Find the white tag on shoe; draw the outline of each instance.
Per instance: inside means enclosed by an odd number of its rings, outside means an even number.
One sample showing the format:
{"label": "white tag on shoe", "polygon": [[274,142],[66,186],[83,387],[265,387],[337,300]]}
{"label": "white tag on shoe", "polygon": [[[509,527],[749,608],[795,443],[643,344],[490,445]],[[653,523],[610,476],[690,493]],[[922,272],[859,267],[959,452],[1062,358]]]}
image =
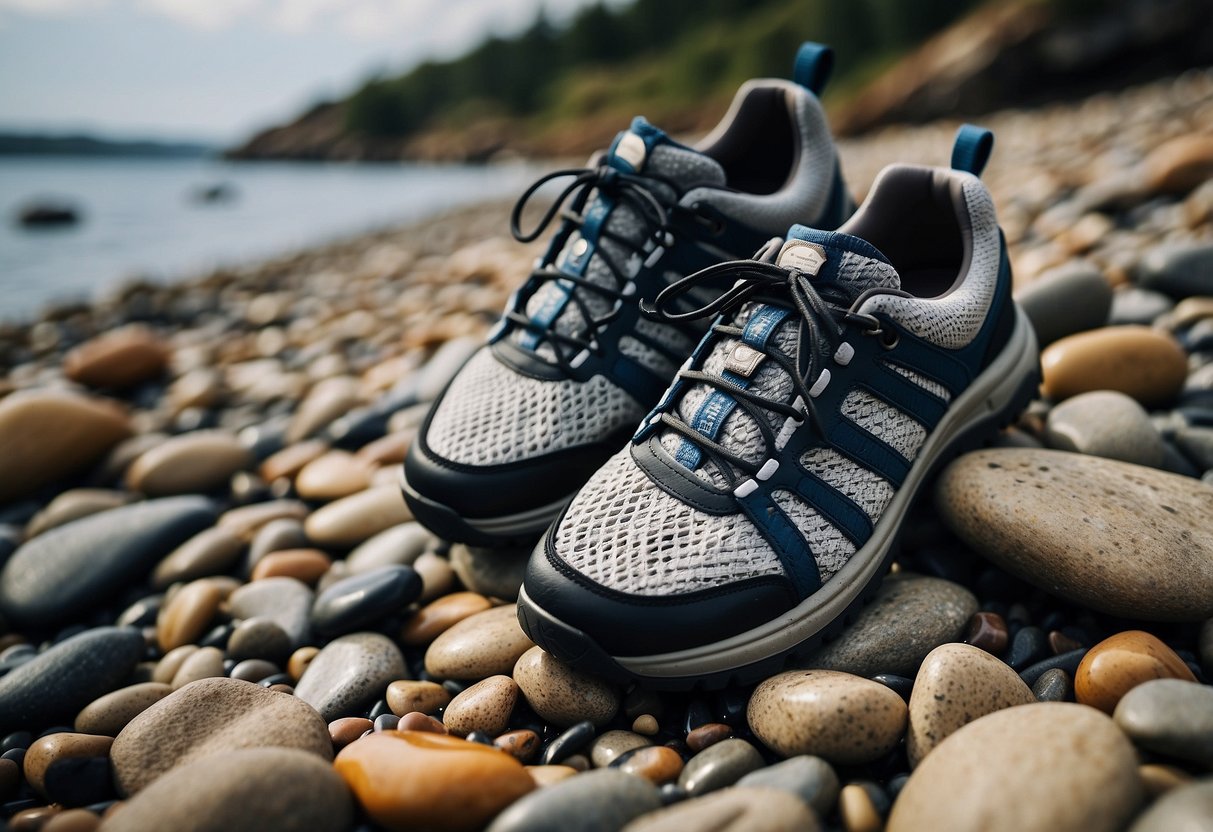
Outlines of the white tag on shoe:
{"label": "white tag on shoe", "polygon": [[815,276],[819,273],[827,258],[824,249],[819,245],[798,239],[789,239],[784,244],[777,261],[777,265],[782,268],[798,271],[803,274]]}

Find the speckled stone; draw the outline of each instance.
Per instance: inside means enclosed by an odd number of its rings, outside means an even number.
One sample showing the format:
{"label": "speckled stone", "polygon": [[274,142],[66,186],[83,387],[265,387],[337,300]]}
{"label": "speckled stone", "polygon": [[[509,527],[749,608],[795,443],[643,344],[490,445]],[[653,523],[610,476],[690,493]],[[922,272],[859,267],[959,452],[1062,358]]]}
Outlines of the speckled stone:
{"label": "speckled stone", "polygon": [[157,620],[157,636],[160,647],[166,652],[182,645],[196,642],[207,630],[223,599],[223,591],[218,584],[207,579],[200,579],[183,586],[175,592],[161,608]]}
{"label": "speckled stone", "polygon": [[242,619],[265,617],[277,624],[290,638],[292,645],[297,646],[305,644],[310,637],[310,614],[314,596],[311,590],[304,584],[291,577],[270,578],[245,585],[234,591],[228,600],[228,606],[233,616]]}
{"label": "speckled stone", "polygon": [[153,573],[152,583],[155,588],[162,590],[177,582],[186,581],[223,573],[236,563],[244,549],[245,543],[229,529],[216,526],[195,535],[175,549],[157,565]]}
{"label": "speckled stone", "polygon": [[1168,646],[1156,637],[1143,631],[1132,630],[1115,634],[1095,645],[1083,658],[1075,674],[1075,695],[1078,702],[1097,708],[1108,714],[1113,713],[1122,697],[1139,685],[1154,679],[1177,679],[1194,683],[1195,677],[1180,657]]}
{"label": "speckled stone", "polygon": [[111,692],[123,684],[143,656],[145,645],[141,633],[133,628],[102,627],[89,630],[53,646],[0,678],[0,731],[41,727],[68,722],[84,706],[101,695]]}
{"label": "speckled stone", "polygon": [[1187,373],[1187,358],[1181,346],[1167,333],[1141,326],[1120,326],[1103,328],[1066,337],[1045,348],[1041,353],[1042,391],[1051,399],[1058,401],[1086,392],[1101,390],[1111,390],[1125,393],[1148,407],[1165,405],[1173,401],[1182,387]]}
{"label": "speckled stone", "polygon": [[253,455],[234,435],[220,431],[194,431],[166,440],[138,457],[127,471],[126,484],[132,490],[154,497],[160,497],[191,493],[205,493],[225,487],[234,473],[251,468],[254,463]]}
{"label": "speckled stone", "polygon": [[686,764],[678,778],[678,784],[693,797],[733,785],[744,776],[762,767],[765,763],[757,750],[748,741],[734,738],[713,745],[692,757]]}
{"label": "speckled stone", "polygon": [[516,759],[497,749],[457,738],[414,731],[389,731],[370,735],[341,750],[334,765],[368,815],[380,826],[401,832],[423,828],[437,832],[469,832],[480,829],[507,806],[535,789],[534,781]]}
{"label": "speckled stone", "polygon": [[451,695],[442,685],[428,681],[399,680],[391,683],[387,688],[386,699],[388,706],[395,715],[400,716],[413,712],[431,714],[444,707],[451,701]]}
{"label": "speckled stone", "polygon": [[534,760],[539,751],[541,743],[539,736],[535,731],[528,729],[515,729],[501,734],[494,738],[494,745],[522,762],[529,762]]}
{"label": "speckled stone", "polygon": [[379,485],[332,502],[310,514],[305,521],[305,530],[309,538],[318,545],[327,548],[344,549],[351,548],[385,530],[413,519],[404,502],[399,487],[395,485]]}
{"label": "speckled stone", "polygon": [[512,605],[505,605],[474,614],[451,627],[431,643],[425,654],[425,669],[433,676],[444,679],[477,680],[493,675],[511,674],[519,658],[534,646],[518,624],[516,608]]}
{"label": "speckled stone", "polygon": [[611,730],[599,735],[593,742],[590,749],[590,757],[594,766],[601,768],[608,766],[617,758],[623,754],[634,749],[651,745],[650,740],[643,736],[629,731],[619,730]]}
{"label": "speckled stone", "polygon": [[798,755],[773,765],[759,769],[744,776],[736,785],[743,787],[766,787],[795,794],[821,816],[827,816],[833,809],[840,791],[839,779],[832,766],[820,757],[808,755]]}
{"label": "speckled stone", "polygon": [[518,699],[519,687],[509,676],[497,675],[477,682],[458,694],[446,707],[442,719],[449,732],[458,736],[466,736],[474,731],[480,731],[490,736],[494,736],[504,731],[508,725],[510,716]]}
{"label": "speckled stone", "polygon": [[[818,670],[784,672],[767,680],[755,690],[748,707],[748,722],[756,736],[769,747],[785,757],[797,754],[811,754],[836,764],[860,764],[877,759],[895,747],[905,731],[908,707],[898,694],[881,684],[846,673]],[[851,730],[856,723],[868,729],[861,733]]]}
{"label": "speckled stone", "polygon": [[980,829],[990,832],[1019,832],[1030,829],[1048,829],[1052,832],[1113,832],[1124,827],[1144,799],[1133,747],[1110,719],[1092,708],[1070,703],[1038,703],[1001,710],[978,719],[954,733],[923,760],[899,794],[888,821],[887,832],[918,832],[925,829],[947,832]]}
{"label": "speckled stone", "polygon": [[1213,769],[1213,687],[1175,679],[1157,679],[1140,684],[1125,694],[1116,707],[1114,721],[1137,746],[1171,758],[1195,763]]}
{"label": "speckled stone", "polygon": [[0,575],[0,609],[10,621],[29,626],[50,627],[72,620],[112,597],[143,577],[168,552],[215,521],[215,505],[202,497],[180,497],[136,503],[85,517],[42,534],[20,547],[9,559]]}
{"label": "speckled stone", "polygon": [[160,832],[170,829],[180,832],[260,832],[271,829],[286,832],[347,832],[354,824],[354,806],[347,788],[330,764],[316,755],[291,748],[240,748],[219,754],[192,759],[168,772],[108,815],[102,828],[106,832]]}
{"label": "speckled stone", "polygon": [[509,600],[516,600],[532,549],[530,546],[505,549],[492,549],[472,547],[459,544],[452,547],[449,557],[451,565],[465,587],[482,595]]}
{"label": "speckled stone", "polygon": [[124,410],[114,402],[62,391],[32,390],[12,393],[0,400],[0,470],[12,473],[0,479],[0,503],[33,493],[43,486],[85,469],[102,458],[110,449],[131,435],[131,428]]}
{"label": "speckled stone", "polygon": [[680,803],[643,816],[624,827],[623,832],[687,832],[692,829],[707,832],[816,832],[821,828],[813,812],[799,799],[788,793],[760,787],[733,787],[698,798]]}
{"label": "speckled stone", "polygon": [[1051,448],[1119,460],[1149,467],[1161,467],[1165,457],[1165,446],[1161,436],[1150,420],[1149,415],[1139,403],[1123,393],[1104,390],[1079,394],[1055,406],[1047,417],[1045,438]]}
{"label": "speckled stone", "polygon": [[1130,828],[1128,832],[1207,832],[1210,827],[1210,820],[1213,816],[1213,777],[1172,790],[1162,797],[1138,817]]}
{"label": "speckled stone", "polygon": [[601,769],[573,776],[534,792],[515,803],[499,815],[488,828],[488,832],[614,832],[632,819],[661,807],[661,801],[656,787],[644,779],[612,769]]}
{"label": "speckled stone", "polygon": [[171,685],[154,682],[146,682],[128,686],[101,696],[83,708],[77,716],[74,723],[76,730],[83,733],[114,737],[136,716],[171,693]]}
{"label": "speckled stone", "polygon": [[474,592],[457,592],[439,598],[417,611],[408,621],[402,629],[400,638],[402,643],[409,646],[425,646],[455,624],[474,614],[489,609],[491,605],[487,598]]}
{"label": "speckled stone", "polygon": [[915,680],[909,704],[909,727],[907,733],[907,755],[911,766],[915,766],[947,737],[966,724],[995,711],[1035,701],[1030,689],[1010,667],[981,649],[965,644],[954,643],[940,646],[930,653],[924,661]]}
{"label": "speckled stone", "polygon": [[325,646],[309,665],[296,688],[296,696],[316,709],[326,722],[342,716],[354,715],[369,702],[382,696],[389,683],[407,676],[404,661],[399,649],[390,639],[376,633],[356,633],[336,639]]}
{"label": "speckled stone", "polygon": [[605,724],[618,712],[620,699],[617,689],[609,683],[571,668],[538,647],[533,647],[519,658],[513,669],[513,676],[531,706],[544,720],[560,727],[566,727],[587,720],[598,726]]}
{"label": "speckled stone", "polygon": [[1213,616],[1213,488],[1190,478],[1116,461],[1056,451],[1020,449],[995,449],[966,454],[946,469],[939,479],[935,502],[941,518],[969,546],[1013,574],[1049,592],[1108,614],[1151,620],[1199,620]]}
{"label": "speckled stone", "polygon": [[978,611],[977,599],[966,588],[942,579],[902,573],[889,576],[883,583],[874,601],[862,610],[854,623],[835,640],[821,648],[800,664],[804,667],[839,671],[867,677],[885,673],[913,677],[923,659],[933,649],[941,644],[960,640],[972,615]]}
{"label": "speckled stone", "polygon": [[332,748],[326,722],[301,700],[291,696],[270,691],[255,684],[226,678],[215,678],[197,681],[180,689],[146,709],[129,723],[115,739],[111,755],[117,785],[124,795],[134,794],[171,770],[206,757],[225,756],[238,749],[268,747],[296,748],[316,755],[326,761],[332,759]]}

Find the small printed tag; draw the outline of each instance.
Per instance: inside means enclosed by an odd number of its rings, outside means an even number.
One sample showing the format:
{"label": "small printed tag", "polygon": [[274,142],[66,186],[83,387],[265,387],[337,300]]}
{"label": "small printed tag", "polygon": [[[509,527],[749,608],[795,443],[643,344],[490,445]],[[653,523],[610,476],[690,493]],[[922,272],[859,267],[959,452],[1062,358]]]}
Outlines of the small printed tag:
{"label": "small printed tag", "polygon": [[819,245],[800,240],[792,239],[785,243],[778,259],[778,265],[782,268],[795,270],[807,275],[818,275],[827,258],[824,249]]}
{"label": "small printed tag", "polygon": [[614,156],[630,164],[634,170],[639,171],[643,168],[647,155],[647,147],[643,139],[633,132],[627,132],[620,140],[614,150]]}
{"label": "small printed tag", "polygon": [[754,373],[766,356],[762,353],[745,344],[737,344],[726,359],[725,370],[748,378]]}

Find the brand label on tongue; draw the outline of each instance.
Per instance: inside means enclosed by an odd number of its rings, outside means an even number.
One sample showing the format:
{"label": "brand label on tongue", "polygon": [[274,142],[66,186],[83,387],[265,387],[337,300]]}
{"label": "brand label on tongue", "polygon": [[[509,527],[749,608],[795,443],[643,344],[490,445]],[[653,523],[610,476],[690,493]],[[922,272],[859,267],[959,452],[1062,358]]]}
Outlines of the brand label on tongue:
{"label": "brand label on tongue", "polygon": [[793,269],[807,275],[817,275],[827,259],[824,249],[819,245],[800,240],[791,239],[785,243],[777,261],[779,267],[787,269]]}
{"label": "brand label on tongue", "polygon": [[647,156],[647,147],[643,139],[635,133],[629,131],[623,135],[614,150],[613,155],[631,165],[634,170],[638,171],[642,169]]}

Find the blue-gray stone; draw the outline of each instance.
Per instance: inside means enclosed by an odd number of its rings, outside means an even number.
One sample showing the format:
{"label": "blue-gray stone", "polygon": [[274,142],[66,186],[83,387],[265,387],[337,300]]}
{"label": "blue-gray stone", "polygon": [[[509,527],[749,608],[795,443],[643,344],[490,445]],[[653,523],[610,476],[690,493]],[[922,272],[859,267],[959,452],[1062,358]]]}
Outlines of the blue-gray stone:
{"label": "blue-gray stone", "polygon": [[1213,242],[1169,244],[1157,247],[1148,252],[1138,265],[1136,277],[1139,286],[1164,293],[1174,298],[1179,299],[1195,295],[1213,295]]}
{"label": "blue-gray stone", "polygon": [[801,755],[747,774],[735,784],[740,787],[766,787],[789,792],[798,796],[823,817],[829,816],[834,807],[840,791],[840,781],[832,766],[822,758],[809,755]]}
{"label": "blue-gray stone", "polygon": [[17,625],[50,628],[79,618],[144,577],[166,555],[190,537],[215,523],[217,515],[214,503],[202,497],[190,496],[152,500],[112,509],[65,524],[40,535],[21,546],[11,557],[0,574],[0,610]]}
{"label": "blue-gray stone", "polygon": [[97,698],[122,686],[126,683],[145,650],[145,642],[139,630],[125,627],[104,627],[86,631],[53,646],[0,678],[0,734],[17,729],[35,730],[54,724],[70,723],[81,708]]}
{"label": "blue-gray stone", "polygon": [[1049,270],[1016,294],[1016,300],[1023,309],[1031,322],[1042,347],[1068,335],[1105,326],[1113,300],[1113,290],[1095,265],[1081,261],[1075,261]]}

